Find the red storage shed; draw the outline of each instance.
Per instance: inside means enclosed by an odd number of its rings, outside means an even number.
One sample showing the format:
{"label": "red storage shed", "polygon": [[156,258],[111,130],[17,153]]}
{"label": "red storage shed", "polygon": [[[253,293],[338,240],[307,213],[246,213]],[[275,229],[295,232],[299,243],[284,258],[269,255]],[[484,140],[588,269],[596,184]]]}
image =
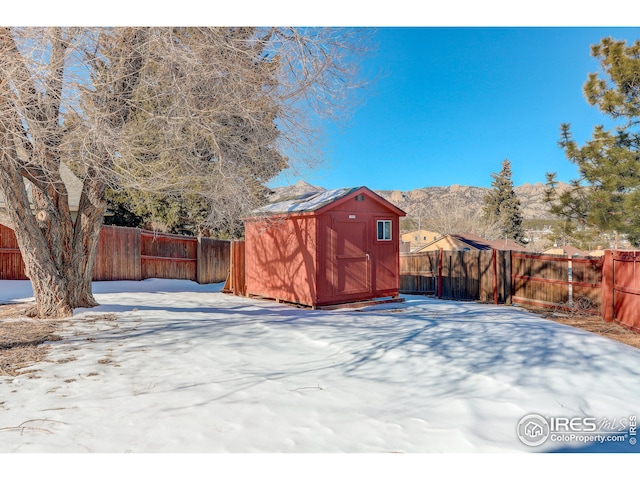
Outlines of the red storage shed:
{"label": "red storage shed", "polygon": [[260,296],[315,307],[367,300],[383,297],[397,297],[399,288],[399,219],[407,214],[366,187],[330,190],[268,205],[253,212],[252,216],[245,219],[245,269],[247,294]]}

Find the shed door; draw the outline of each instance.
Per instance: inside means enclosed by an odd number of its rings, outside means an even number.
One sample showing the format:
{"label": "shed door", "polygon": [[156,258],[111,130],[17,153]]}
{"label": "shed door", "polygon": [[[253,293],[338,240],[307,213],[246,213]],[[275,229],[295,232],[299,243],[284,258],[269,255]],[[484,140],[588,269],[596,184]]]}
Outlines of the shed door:
{"label": "shed door", "polygon": [[370,274],[370,260],[368,252],[368,222],[355,220],[347,221],[334,220],[335,238],[335,262],[334,295],[349,295],[370,292],[371,287]]}

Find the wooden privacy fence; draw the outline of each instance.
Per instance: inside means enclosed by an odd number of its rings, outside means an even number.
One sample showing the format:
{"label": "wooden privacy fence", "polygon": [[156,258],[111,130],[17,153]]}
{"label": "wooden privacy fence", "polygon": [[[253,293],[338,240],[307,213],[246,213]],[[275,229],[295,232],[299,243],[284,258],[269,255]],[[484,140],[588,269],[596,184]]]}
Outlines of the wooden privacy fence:
{"label": "wooden privacy fence", "polygon": [[229,241],[165,234],[132,228],[112,226],[103,226],[96,254],[94,272],[94,280],[141,280],[147,278],[159,278],[192,280],[202,284],[224,282],[228,276],[230,258]]}
{"label": "wooden privacy fence", "polygon": [[[93,279],[97,281],[130,280],[141,280],[147,278],[159,278],[192,280],[201,283],[217,283],[225,281],[229,273],[230,255],[229,241],[164,234],[132,228],[113,226],[102,226],[96,253]],[[25,279],[23,262],[12,230],[0,224],[0,279],[12,280]]]}
{"label": "wooden privacy fence", "polygon": [[547,255],[512,252],[512,297],[514,303],[543,307],[553,307],[579,310],[584,312],[599,313],[601,308],[602,274],[602,258],[571,257],[556,255]]}
{"label": "wooden privacy fence", "polygon": [[493,303],[513,303],[602,315],[606,322],[615,322],[640,332],[640,251],[614,251],[606,250],[604,257],[573,257],[516,252],[498,251],[495,255],[485,251],[426,252],[400,255],[401,293],[426,294],[454,300],[472,300]]}
{"label": "wooden privacy fence", "polygon": [[602,260],[598,258],[574,258],[559,256],[495,250],[489,251],[439,251],[400,255],[401,293],[415,293],[436,295],[440,298],[459,300],[472,300],[490,303],[515,303],[546,307],[563,307],[570,308],[576,305],[582,310],[600,311],[601,303]]}
{"label": "wooden privacy fence", "polygon": [[400,292],[436,295],[440,298],[459,300],[473,300],[494,303],[510,303],[510,296],[511,284],[509,276],[510,268],[510,259],[509,252],[495,250],[483,251],[448,251],[441,250],[432,252],[400,254]]}
{"label": "wooden privacy fence", "polygon": [[609,322],[614,321],[621,323],[635,330],[640,332],[640,251],[610,251],[606,250],[603,265],[603,281],[602,313],[604,320]]}

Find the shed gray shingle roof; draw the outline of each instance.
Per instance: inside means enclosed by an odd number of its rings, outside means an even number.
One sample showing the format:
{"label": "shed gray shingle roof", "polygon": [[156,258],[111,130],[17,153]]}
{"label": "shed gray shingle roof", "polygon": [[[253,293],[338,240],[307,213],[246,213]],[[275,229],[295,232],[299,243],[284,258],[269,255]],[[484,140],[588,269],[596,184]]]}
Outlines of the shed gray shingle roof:
{"label": "shed gray shingle roof", "polygon": [[258,215],[271,214],[301,213],[316,211],[325,206],[363,187],[350,187],[324,191],[318,193],[314,192],[305,194],[294,198],[266,205],[252,211],[252,214],[260,214]]}

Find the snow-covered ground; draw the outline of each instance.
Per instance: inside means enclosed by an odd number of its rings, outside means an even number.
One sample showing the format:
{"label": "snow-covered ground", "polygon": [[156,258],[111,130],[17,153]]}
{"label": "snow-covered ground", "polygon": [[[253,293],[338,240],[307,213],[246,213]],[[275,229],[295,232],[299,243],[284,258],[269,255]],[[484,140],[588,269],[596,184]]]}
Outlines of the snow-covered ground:
{"label": "snow-covered ground", "polygon": [[[447,301],[408,295],[405,303],[382,305],[355,310],[313,311],[261,300],[220,294],[220,285],[199,285],[191,282],[152,279],[141,282],[98,282],[93,285],[100,308],[76,310],[73,320],[59,333],[64,339],[51,345],[47,361],[37,365],[37,374],[0,378],[0,452],[363,452],[374,453],[397,452],[640,452],[629,436],[628,422],[640,412],[640,350],[578,329],[551,322],[519,308]],[[626,441],[578,441],[549,439],[539,447],[526,446],[517,436],[518,422],[529,413],[549,418],[579,419],[570,432],[584,434],[592,422],[626,436]],[[20,301],[33,295],[29,282],[0,281],[0,302]]]}

